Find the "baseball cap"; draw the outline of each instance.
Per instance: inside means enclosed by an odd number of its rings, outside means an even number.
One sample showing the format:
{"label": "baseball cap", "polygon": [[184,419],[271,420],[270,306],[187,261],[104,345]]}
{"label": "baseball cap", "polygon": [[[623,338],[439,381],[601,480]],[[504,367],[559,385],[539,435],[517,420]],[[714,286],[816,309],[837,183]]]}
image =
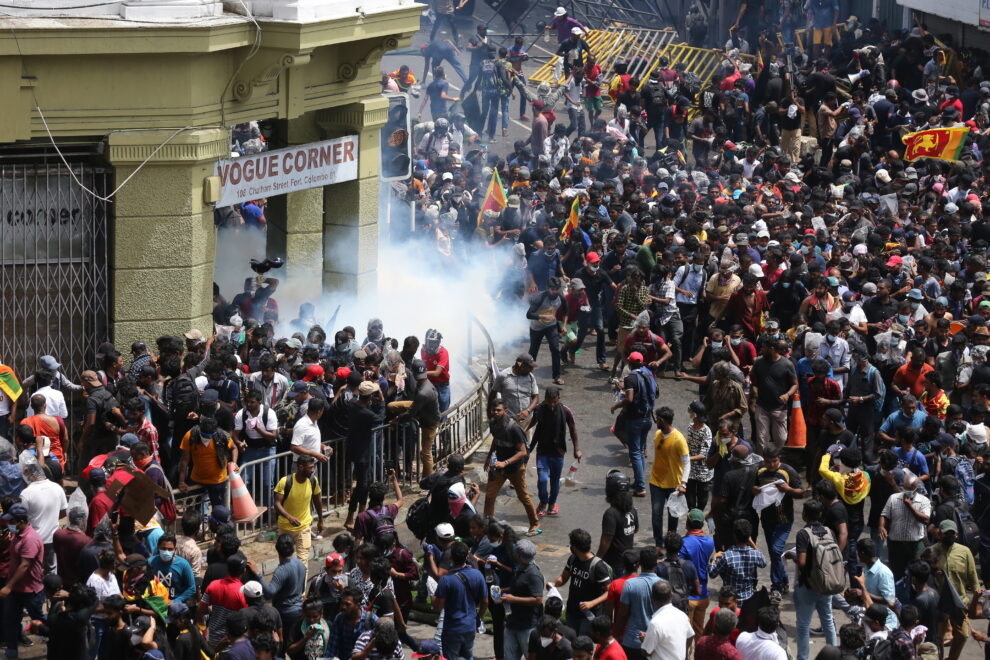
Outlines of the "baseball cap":
{"label": "baseball cap", "polygon": [[448,523],[441,523],[436,526],[435,529],[436,534],[439,539],[446,540],[453,539],[455,535],[454,529],[452,525]]}
{"label": "baseball cap", "polygon": [[293,337],[286,340],[285,344],[287,348],[296,349],[300,349],[302,346],[302,342],[298,339]]}
{"label": "baseball cap", "polygon": [[45,369],[49,370],[54,371],[60,368],[61,364],[52,356],[48,355],[43,355],[39,360],[40,365]]}
{"label": "baseball cap", "polygon": [[263,590],[260,583],[252,580],[242,585],[240,592],[247,598],[259,598],[263,596]]}
{"label": "baseball cap", "polygon": [[14,503],[1,518],[6,521],[13,521],[19,518],[23,519],[27,519],[28,515],[27,507],[23,504],[19,503]]}
{"label": "baseball cap", "polygon": [[170,604],[168,608],[168,621],[172,622],[183,616],[188,614],[190,610],[187,604],[181,601],[175,601]]}
{"label": "baseball cap", "polygon": [[208,389],[203,391],[200,395],[200,404],[213,404],[219,402],[219,392],[214,389]]}
{"label": "baseball cap", "polygon": [[348,367],[339,367],[335,372],[336,379],[342,380],[346,380],[351,373],[351,369]]}
{"label": "baseball cap", "polygon": [[[363,381],[358,388],[358,394],[361,396],[372,396],[375,392],[380,391],[379,385],[377,383],[369,381]],[[419,374],[415,377],[419,380]]]}
{"label": "baseball cap", "polygon": [[303,379],[303,380],[307,382],[315,380],[319,377],[324,375],[324,370],[322,366],[314,364],[307,366],[306,374]]}
{"label": "baseball cap", "polygon": [[586,254],[586,261],[590,264],[600,263],[600,256],[595,252],[590,252]]}
{"label": "baseball cap", "polygon": [[146,558],[140,554],[136,553],[132,553],[127,555],[121,565],[125,569],[135,568],[141,566],[145,566],[147,562]]}
{"label": "baseball cap", "polygon": [[628,362],[633,363],[631,362],[642,363],[643,361],[643,355],[637,351],[633,351],[628,355],[627,360]]}
{"label": "baseball cap", "polygon": [[898,267],[902,265],[903,259],[898,255],[892,255],[886,263],[886,267]]}
{"label": "baseball cap", "polygon": [[704,522],[705,518],[704,512],[701,510],[696,508],[690,510],[687,515],[688,521],[695,522]]}
{"label": "baseball cap", "polygon": [[292,395],[296,395],[304,393],[308,391],[308,384],[304,381],[295,381],[292,386],[290,393]]}
{"label": "baseball cap", "polygon": [[328,568],[332,568],[343,567],[344,559],[340,554],[336,553],[331,553],[326,556],[325,562],[325,566]]}
{"label": "baseball cap", "polygon": [[854,292],[847,290],[842,295],[842,300],[845,302],[853,302],[856,300],[856,296]]}
{"label": "baseball cap", "polygon": [[939,524],[939,528],[940,532],[954,532],[958,533],[958,528],[955,522],[950,519],[946,519]]}
{"label": "baseball cap", "polygon": [[80,378],[82,382],[91,386],[92,387],[97,387],[102,386],[102,382],[94,371],[90,370],[85,370],[80,374]]}
{"label": "baseball cap", "polygon": [[132,433],[124,433],[120,438],[118,442],[119,446],[129,448],[138,443],[140,440],[136,434]]}
{"label": "baseball cap", "polygon": [[194,328],[184,334],[184,337],[189,340],[196,341],[203,341],[203,333],[198,329]]}

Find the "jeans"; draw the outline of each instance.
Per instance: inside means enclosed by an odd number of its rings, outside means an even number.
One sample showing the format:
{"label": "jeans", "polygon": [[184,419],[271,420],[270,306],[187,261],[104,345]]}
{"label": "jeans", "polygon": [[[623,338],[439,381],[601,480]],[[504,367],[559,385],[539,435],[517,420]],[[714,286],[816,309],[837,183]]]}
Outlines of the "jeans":
{"label": "jeans", "polygon": [[226,506],[226,497],[228,482],[226,481],[218,484],[197,484],[203,487],[205,491],[211,506],[223,505]]}
{"label": "jeans", "polygon": [[[694,355],[696,346],[695,337],[698,325],[698,310],[696,304],[682,303],[677,303],[682,324],[682,333],[681,348],[682,358],[690,359]],[[675,369],[679,370],[682,366],[679,364],[675,364]]]}
{"label": "jeans", "polygon": [[606,351],[606,342],[603,319],[603,312],[601,306],[593,307],[588,314],[579,314],[578,321],[578,333],[575,346],[573,350],[576,351],[581,349],[585,339],[592,328],[596,331],[596,363],[600,365],[606,364],[607,360]]}
{"label": "jeans", "polygon": [[435,17],[429,40],[434,40],[442,22],[446,22],[450,29],[453,41],[455,44],[459,44],[459,36],[454,19],[454,15],[437,13]]}
{"label": "jeans", "polygon": [[578,138],[586,133],[586,128],[584,110],[581,106],[575,108],[567,108],[567,112],[569,120],[569,125],[567,129],[567,135],[570,136],[576,129]]}
{"label": "jeans", "polygon": [[[257,504],[269,507],[272,496],[273,488],[273,474],[275,466],[275,460],[270,460],[241,469],[241,475],[248,490]],[[268,457],[275,456],[275,447],[259,448],[249,448],[239,457],[242,464]],[[260,475],[261,485],[254,484],[256,470]]]}
{"label": "jeans", "polygon": [[527,657],[528,653],[529,638],[532,632],[532,628],[521,629],[507,628],[505,629],[504,642],[505,653],[504,660],[520,660]]}
{"label": "jeans", "polygon": [[460,633],[444,630],[441,636],[441,644],[443,656],[449,660],[473,660],[473,650],[476,633],[473,631]]}
{"label": "jeans", "polygon": [[447,55],[439,62],[434,61],[432,64],[433,67],[439,66],[443,62],[448,62],[464,83],[468,80],[468,76],[465,72],[460,62],[454,57]]}
{"label": "jeans", "polygon": [[439,410],[442,415],[450,406],[451,396],[450,384],[444,385],[434,385],[438,396]]}
{"label": "jeans", "polygon": [[776,590],[788,584],[788,574],[784,559],[781,556],[785,549],[786,543],[793,523],[779,523],[773,524],[764,522],[762,526],[769,551],[771,566],[771,587]]}
{"label": "jeans", "polygon": [[[647,132],[651,131],[654,133],[655,141],[655,149],[658,151],[663,148],[665,140],[664,137],[664,119],[662,116],[655,122],[650,122],[647,126]],[[645,139],[642,145],[644,152],[645,150]]]}
{"label": "jeans", "polygon": [[558,326],[555,324],[547,328],[540,330],[530,330],[530,340],[529,353],[536,361],[543,338],[546,338],[551,356],[552,372],[552,379],[560,378],[561,372],[560,347],[560,334]]}
{"label": "jeans", "polygon": [[646,491],[646,487],[644,475],[645,471],[645,450],[652,425],[651,417],[636,417],[626,420],[628,450],[634,476],[633,491],[637,493]]}
{"label": "jeans", "polygon": [[[651,516],[654,540],[656,547],[664,548],[664,525],[663,518],[665,505],[670,495],[676,491],[672,488],[663,488],[650,484],[651,506],[652,515]],[[677,523],[677,518],[667,514],[667,522],[669,531],[676,531]]]}
{"label": "jeans", "polygon": [[560,480],[565,458],[537,455],[536,463],[538,478],[538,494],[540,506],[552,506],[556,504],[560,488]]}
{"label": "jeans", "polygon": [[6,658],[18,658],[18,646],[22,630],[21,625],[22,615],[25,609],[32,620],[46,620],[42,609],[45,599],[43,590],[35,593],[11,592],[3,602],[3,627],[6,644]]}
{"label": "jeans", "polygon": [[682,358],[682,343],[683,327],[682,322],[679,316],[675,314],[668,322],[661,327],[661,336],[670,348],[672,353],[671,358],[660,368],[666,370],[671,364],[675,373],[681,370]]}
{"label": "jeans", "polygon": [[496,93],[483,93],[482,98],[482,108],[481,115],[482,119],[487,125],[487,132],[490,140],[494,137],[496,131],[500,108],[502,112],[502,130],[508,130],[509,96]]}
{"label": "jeans", "polygon": [[[880,539],[879,530],[877,527],[870,527],[870,537],[874,542],[876,547],[877,557],[879,559],[886,564],[888,559],[887,554],[887,544],[885,539]],[[990,563],[985,563],[981,558],[981,565],[990,567]],[[986,562],[990,562],[990,555],[987,555],[987,559]],[[898,578],[895,575],[895,582]],[[983,555],[981,547],[981,555]]]}
{"label": "jeans", "polygon": [[691,479],[687,481],[686,493],[686,497],[689,509],[699,509],[703,511],[706,509],[709,499],[712,483]]}
{"label": "jeans", "polygon": [[794,591],[794,600],[797,620],[796,627],[797,660],[808,660],[809,656],[811,620],[813,613],[817,610],[827,644],[837,645],[835,626],[832,614],[832,595],[821,595],[802,585],[798,585]]}
{"label": "jeans", "polygon": [[566,624],[574,630],[576,636],[586,635],[590,635],[591,625],[591,620],[594,616],[589,619],[589,614],[592,610],[581,612],[577,606],[577,602],[575,602],[573,609],[569,604],[566,608]]}

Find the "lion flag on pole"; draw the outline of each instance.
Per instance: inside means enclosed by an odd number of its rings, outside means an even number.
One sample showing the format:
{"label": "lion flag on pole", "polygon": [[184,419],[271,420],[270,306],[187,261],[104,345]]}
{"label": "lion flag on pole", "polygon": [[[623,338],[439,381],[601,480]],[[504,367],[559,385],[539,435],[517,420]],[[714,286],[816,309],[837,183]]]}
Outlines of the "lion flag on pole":
{"label": "lion flag on pole", "polygon": [[568,240],[573,230],[578,227],[580,212],[580,196],[575,194],[571,207],[569,216],[565,224],[561,230],[561,240]]}
{"label": "lion flag on pole", "polygon": [[492,177],[479,211],[478,224],[481,225],[484,220],[484,212],[487,210],[492,210],[500,212],[507,207],[507,200],[504,188],[503,189],[497,169],[493,169],[492,173]]}
{"label": "lion flag on pole", "polygon": [[21,395],[23,390],[17,377],[13,369],[9,366],[0,364],[0,388],[11,401],[16,401]]}
{"label": "lion flag on pole", "polygon": [[957,160],[965,142],[965,138],[969,131],[969,127],[938,128],[911,133],[902,137],[902,141],[907,146],[903,160],[910,162],[922,158],[928,158],[952,161]]}

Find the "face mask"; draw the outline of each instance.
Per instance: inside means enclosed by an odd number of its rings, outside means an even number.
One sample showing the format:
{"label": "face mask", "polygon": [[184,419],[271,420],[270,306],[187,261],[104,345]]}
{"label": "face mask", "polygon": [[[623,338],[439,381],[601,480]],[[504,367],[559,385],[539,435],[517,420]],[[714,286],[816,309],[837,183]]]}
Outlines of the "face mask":
{"label": "face mask", "polygon": [[174,550],[159,550],[159,556],[164,562],[169,563],[173,560],[175,554]]}
{"label": "face mask", "polygon": [[205,434],[201,434],[200,441],[201,442],[203,446],[208,446],[212,440],[213,439],[213,435],[207,436]]}
{"label": "face mask", "polygon": [[547,647],[553,642],[553,638],[551,637],[545,637],[541,636],[540,639],[540,643],[543,648]]}
{"label": "face mask", "polygon": [[904,325],[908,324],[909,320],[909,316],[905,315],[897,315],[897,319],[900,324]]}
{"label": "face mask", "polygon": [[554,251],[555,250],[549,249],[551,250],[545,250],[545,255],[548,256],[548,257],[553,255]]}
{"label": "face mask", "polygon": [[731,345],[736,346],[737,346],[741,344],[742,338],[731,338],[730,341]]}
{"label": "face mask", "polygon": [[703,269],[703,265],[697,264],[693,264],[691,269],[695,272],[701,272]]}
{"label": "face mask", "polygon": [[718,341],[720,342],[711,341],[711,346],[713,349],[722,348],[724,344],[724,342]]}
{"label": "face mask", "polygon": [[12,534],[17,534],[19,530],[18,529],[16,525],[8,525],[7,527],[8,531]]}
{"label": "face mask", "polygon": [[730,444],[729,443],[731,439],[731,436],[719,436],[719,442],[724,445]]}
{"label": "face mask", "polygon": [[790,288],[791,284],[790,282],[781,282],[781,287],[785,289]]}
{"label": "face mask", "polygon": [[826,341],[830,344],[834,343],[836,341],[837,337],[833,335],[829,334],[827,335],[826,336]]}
{"label": "face mask", "polygon": [[590,266],[589,264],[588,269],[591,273],[597,273],[599,269],[599,267],[597,266]]}

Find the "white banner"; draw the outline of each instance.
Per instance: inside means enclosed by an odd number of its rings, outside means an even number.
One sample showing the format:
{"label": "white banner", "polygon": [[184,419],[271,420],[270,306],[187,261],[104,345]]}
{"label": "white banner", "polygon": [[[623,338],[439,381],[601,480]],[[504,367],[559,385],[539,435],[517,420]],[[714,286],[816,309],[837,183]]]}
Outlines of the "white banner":
{"label": "white banner", "polygon": [[358,172],[358,135],[344,137],[220,161],[214,170],[221,182],[221,194],[216,206],[221,207],[234,205],[257,199],[356,179]]}

